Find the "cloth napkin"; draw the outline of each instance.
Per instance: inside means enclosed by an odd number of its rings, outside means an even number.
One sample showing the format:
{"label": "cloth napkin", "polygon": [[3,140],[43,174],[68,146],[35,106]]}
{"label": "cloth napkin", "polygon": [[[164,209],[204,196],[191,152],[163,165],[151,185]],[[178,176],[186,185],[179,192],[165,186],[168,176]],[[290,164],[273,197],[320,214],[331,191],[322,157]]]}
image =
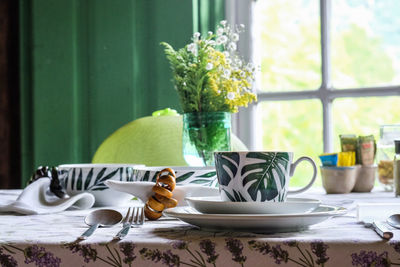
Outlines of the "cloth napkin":
{"label": "cloth napkin", "polygon": [[87,209],[92,207],[95,201],[95,199],[93,195],[87,192],[61,199],[57,197],[49,191],[50,179],[48,178],[40,178],[25,188],[15,201],[8,201],[4,203],[0,203],[0,212],[14,212],[27,215],[36,214],[44,214],[61,212],[73,206],[74,208]]}

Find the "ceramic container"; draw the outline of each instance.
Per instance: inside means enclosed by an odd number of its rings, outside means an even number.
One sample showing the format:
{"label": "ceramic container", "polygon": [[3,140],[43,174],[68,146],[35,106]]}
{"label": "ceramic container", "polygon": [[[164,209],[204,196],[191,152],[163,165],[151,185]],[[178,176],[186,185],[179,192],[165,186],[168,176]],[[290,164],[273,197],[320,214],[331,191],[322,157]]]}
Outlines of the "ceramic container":
{"label": "ceramic container", "polygon": [[65,165],[59,165],[58,167],[60,175],[60,183],[69,195],[73,196],[83,192],[88,192],[93,194],[95,198],[95,206],[118,206],[126,204],[132,197],[130,194],[120,192],[109,188],[103,183],[108,180],[127,181],[133,181],[133,177],[134,169],[145,166],[144,165],[118,164],[67,164]]}
{"label": "ceramic container", "polygon": [[[139,198],[145,204],[149,198],[155,194],[152,189],[155,184],[154,182],[139,181],[129,182],[110,180],[105,182],[107,186],[108,186],[114,190],[128,193],[132,196]],[[190,197],[213,196],[219,196],[219,192],[218,188],[193,184],[186,184],[184,185],[177,185],[173,191],[173,198],[178,201],[178,206],[187,206],[188,204],[184,198]]]}
{"label": "ceramic container", "polygon": [[[168,167],[174,170],[176,175],[176,185],[198,185],[214,187],[218,187],[218,183],[217,178],[215,167],[199,167],[177,166]],[[160,171],[166,167],[158,166],[160,167],[140,167],[134,168],[133,173],[133,181],[156,182],[157,175]]]}
{"label": "ceramic container", "polygon": [[324,188],[328,194],[333,193],[350,193],[353,189],[356,183],[359,166],[343,167],[335,167],[321,166],[322,183]]}
{"label": "ceramic container", "polygon": [[373,188],[375,183],[375,179],[377,171],[377,167],[376,165],[372,165],[370,166],[361,166],[358,170],[356,181],[352,191],[355,192],[370,192]]}

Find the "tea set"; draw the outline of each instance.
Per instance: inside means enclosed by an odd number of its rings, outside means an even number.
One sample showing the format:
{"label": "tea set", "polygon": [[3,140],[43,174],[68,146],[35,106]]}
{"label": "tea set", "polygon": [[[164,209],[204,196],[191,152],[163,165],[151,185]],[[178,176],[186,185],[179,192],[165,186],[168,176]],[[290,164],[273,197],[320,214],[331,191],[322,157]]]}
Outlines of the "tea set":
{"label": "tea set", "polygon": [[[165,209],[162,213],[168,217],[172,217],[204,229],[218,229],[241,231],[264,232],[275,232],[298,231],[325,220],[331,217],[346,213],[346,209],[340,207],[325,205],[316,199],[290,197],[294,194],[303,192],[310,188],[316,179],[317,171],[316,165],[312,159],[304,156],[294,160],[293,152],[281,151],[243,151],[239,152],[215,152],[215,167],[170,167],[176,172],[176,187],[172,196],[179,202],[177,207]],[[92,205],[99,207],[122,206],[135,197],[145,203],[152,194],[152,190],[158,174],[164,167],[147,167],[143,165],[125,164],[68,164],[58,166],[58,177],[61,187],[68,197],[49,200],[41,197],[35,201],[45,208],[35,213],[43,213],[46,207],[53,207],[53,210],[61,211],[74,205],[79,208],[88,208]],[[294,191],[289,189],[289,181],[299,163],[305,161],[312,165],[313,172],[307,185]],[[29,203],[29,198],[34,198],[31,193],[27,192],[28,186],[21,195],[19,200],[8,205],[9,210],[18,210],[18,205]],[[40,179],[29,186],[42,193],[49,195],[49,179]],[[20,213],[30,214],[29,205]]]}

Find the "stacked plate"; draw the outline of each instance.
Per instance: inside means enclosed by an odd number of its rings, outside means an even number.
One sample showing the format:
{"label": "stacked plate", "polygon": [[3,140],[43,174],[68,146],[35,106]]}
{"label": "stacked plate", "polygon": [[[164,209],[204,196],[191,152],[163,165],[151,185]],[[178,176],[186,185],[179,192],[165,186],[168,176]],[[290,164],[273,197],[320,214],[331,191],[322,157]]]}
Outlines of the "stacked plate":
{"label": "stacked plate", "polygon": [[219,196],[213,196],[211,197],[190,197],[184,198],[190,206],[179,207],[168,209],[164,211],[165,215],[179,219],[185,222],[199,227],[204,229],[221,230],[228,230],[269,233],[298,231],[306,229],[310,226],[319,223],[332,217],[346,213],[346,209],[339,207],[324,205],[318,200],[305,198],[289,198],[284,202],[232,202],[222,201]]}

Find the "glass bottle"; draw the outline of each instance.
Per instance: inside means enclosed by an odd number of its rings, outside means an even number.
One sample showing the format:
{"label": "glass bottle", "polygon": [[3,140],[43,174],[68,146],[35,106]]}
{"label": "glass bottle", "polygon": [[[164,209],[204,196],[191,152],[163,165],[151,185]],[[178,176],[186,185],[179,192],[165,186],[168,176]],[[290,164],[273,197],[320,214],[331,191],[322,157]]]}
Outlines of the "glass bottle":
{"label": "glass bottle", "polygon": [[396,140],[394,141],[395,145],[395,154],[393,164],[393,168],[394,186],[395,197],[400,197],[400,140]]}
{"label": "glass bottle", "polygon": [[382,125],[380,128],[380,138],[377,143],[377,153],[378,175],[379,181],[384,187],[385,191],[393,191],[393,160],[395,152],[394,145],[394,140],[400,140],[400,124],[395,124],[393,125]]}

